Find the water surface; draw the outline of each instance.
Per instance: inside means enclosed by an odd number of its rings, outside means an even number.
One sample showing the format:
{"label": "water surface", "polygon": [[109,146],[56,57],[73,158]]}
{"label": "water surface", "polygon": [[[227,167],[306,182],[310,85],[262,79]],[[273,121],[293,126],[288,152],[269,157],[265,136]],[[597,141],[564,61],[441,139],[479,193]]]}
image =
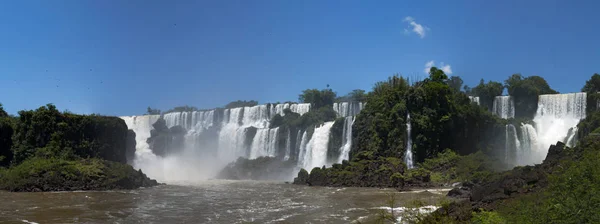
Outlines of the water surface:
{"label": "water surface", "polygon": [[0,222],[19,223],[29,222],[42,223],[247,223],[350,223],[356,220],[363,222],[374,219],[382,207],[386,206],[391,194],[396,196],[396,206],[405,206],[417,199],[430,205],[442,199],[446,192],[436,191],[398,192],[392,189],[308,187],[275,182],[241,181],[226,181],[216,180],[193,184],[177,185],[165,185],[152,188],[124,191],[94,192],[62,192],[22,193],[0,192]]}

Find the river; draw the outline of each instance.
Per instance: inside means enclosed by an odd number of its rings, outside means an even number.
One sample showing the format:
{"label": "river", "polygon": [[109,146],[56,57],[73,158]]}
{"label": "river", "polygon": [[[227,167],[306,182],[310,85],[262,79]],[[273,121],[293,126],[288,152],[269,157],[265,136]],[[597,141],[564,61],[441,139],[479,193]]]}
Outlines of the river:
{"label": "river", "polygon": [[406,206],[418,200],[427,204],[434,204],[443,198],[447,190],[438,190],[407,192],[398,192],[392,189],[360,188],[336,188],[299,186],[280,182],[212,180],[193,184],[165,185],[151,188],[123,191],[106,191],[22,193],[0,192],[0,223],[350,223],[356,220],[366,223],[376,218],[381,209],[385,207],[392,195],[396,198],[396,206]]}

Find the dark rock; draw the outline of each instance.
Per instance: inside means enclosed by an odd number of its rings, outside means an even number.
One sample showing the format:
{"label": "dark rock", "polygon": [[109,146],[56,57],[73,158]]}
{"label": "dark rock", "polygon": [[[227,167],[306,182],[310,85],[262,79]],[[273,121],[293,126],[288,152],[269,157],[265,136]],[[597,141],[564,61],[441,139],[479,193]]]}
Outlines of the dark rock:
{"label": "dark rock", "polygon": [[298,173],[297,177],[295,178],[294,179],[293,184],[303,185],[307,185],[308,183],[309,174],[305,169],[301,169]]}

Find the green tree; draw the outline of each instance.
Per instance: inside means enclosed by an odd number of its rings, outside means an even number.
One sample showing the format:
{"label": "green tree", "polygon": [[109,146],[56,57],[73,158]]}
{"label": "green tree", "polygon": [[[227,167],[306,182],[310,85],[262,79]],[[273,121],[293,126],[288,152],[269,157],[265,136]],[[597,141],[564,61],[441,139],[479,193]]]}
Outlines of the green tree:
{"label": "green tree", "polygon": [[538,96],[544,94],[555,94],[559,92],[551,89],[546,80],[539,76],[524,77],[520,74],[512,74],[504,83],[507,89],[509,94],[513,97],[515,106],[515,117],[522,117],[532,119],[537,109]]}
{"label": "green tree", "polygon": [[8,166],[13,157],[12,148],[13,124],[12,119],[4,110],[1,103],[0,106],[0,166]]}
{"label": "green tree", "polygon": [[252,100],[246,101],[239,100],[231,102],[226,105],[225,104],[225,109],[235,108],[242,107],[252,107],[258,105],[258,101]]}
{"label": "green tree", "polygon": [[5,111],[4,110],[3,106],[0,102],[0,117],[8,117],[8,113]]}
{"label": "green tree", "polygon": [[317,109],[326,106],[332,106],[336,98],[336,93],[329,89],[318,90],[316,89],[305,89],[299,96],[299,101],[303,103],[309,103],[314,107],[310,109]]}
{"label": "green tree", "polygon": [[430,81],[439,82],[445,82],[448,80],[448,76],[441,70],[436,67],[431,67],[429,73],[430,77],[429,78]]}
{"label": "green tree", "polygon": [[595,93],[600,92],[600,74],[596,73],[587,81],[586,82],[584,86],[581,90],[583,92],[591,93]]}
{"label": "green tree", "polygon": [[157,109],[153,109],[150,107],[148,107],[147,110],[147,114],[150,115],[160,115],[161,113],[161,111]]}
{"label": "green tree", "polygon": [[339,97],[335,100],[338,102],[362,102],[366,101],[367,93],[366,95],[365,90],[357,89],[353,90],[351,92],[344,96]]}
{"label": "green tree", "polygon": [[451,76],[447,81],[447,83],[450,87],[456,91],[460,91],[462,86],[463,86],[463,81],[460,77],[456,76]]}
{"label": "green tree", "polygon": [[471,89],[471,93],[476,96],[479,96],[480,102],[481,105],[485,107],[490,111],[492,111],[494,98],[501,95],[504,90],[504,86],[501,83],[492,81],[488,81],[487,83],[482,79],[481,78],[479,85]]}

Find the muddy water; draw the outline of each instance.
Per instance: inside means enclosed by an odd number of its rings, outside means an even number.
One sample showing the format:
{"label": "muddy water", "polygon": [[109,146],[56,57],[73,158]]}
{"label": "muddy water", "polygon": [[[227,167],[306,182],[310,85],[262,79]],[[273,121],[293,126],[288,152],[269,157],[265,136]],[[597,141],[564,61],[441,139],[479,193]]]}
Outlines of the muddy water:
{"label": "muddy water", "polygon": [[239,181],[209,181],[200,183],[176,185],[168,185],[151,188],[127,191],[95,192],[20,193],[0,192],[0,223],[157,223],[350,223],[356,220],[366,223],[374,219],[381,210],[386,205],[391,194],[395,194],[396,206],[406,206],[418,200],[427,204],[437,203],[447,192],[440,191],[397,192],[391,189],[307,187],[275,182]]}

